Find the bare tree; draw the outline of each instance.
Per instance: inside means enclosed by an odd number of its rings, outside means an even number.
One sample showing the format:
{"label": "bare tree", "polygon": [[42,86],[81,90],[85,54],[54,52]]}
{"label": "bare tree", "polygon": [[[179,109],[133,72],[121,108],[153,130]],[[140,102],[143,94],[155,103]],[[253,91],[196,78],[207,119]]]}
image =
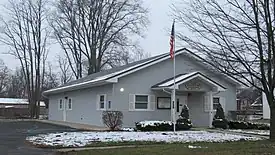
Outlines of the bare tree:
{"label": "bare tree", "polygon": [[58,56],[58,65],[60,70],[59,74],[60,72],[60,80],[61,84],[64,84],[72,80],[73,78],[73,74],[72,74],[70,66],[67,58],[66,57]]}
{"label": "bare tree", "polygon": [[[207,63],[224,73],[238,78],[264,92],[267,98],[271,112],[271,122],[270,139],[275,140],[275,100],[274,96],[275,78],[274,72],[275,72],[274,62],[275,62],[274,24],[275,14],[274,12],[275,2],[270,0],[227,0],[223,1],[211,0],[194,0],[182,5],[178,4],[173,7],[178,24],[189,29],[192,33],[192,35],[186,35],[187,31],[178,35],[181,40],[186,42],[195,52],[199,52],[212,60],[207,62]],[[259,81],[261,85],[257,85]]]}
{"label": "bare tree", "polygon": [[10,79],[8,83],[8,90],[7,95],[8,97],[17,98],[23,98],[27,97],[26,88],[25,89],[26,84],[24,76],[23,71],[21,68],[17,68],[10,76]]}
{"label": "bare tree", "polygon": [[41,95],[41,88],[42,86],[45,68],[45,62],[47,54],[47,40],[49,33],[45,23],[46,22],[45,18],[47,9],[46,0],[10,0],[8,5],[4,8],[6,13],[1,20],[2,23],[0,41],[4,43],[10,47],[10,54],[14,55],[20,62],[22,69],[26,85],[28,97],[30,104],[30,114],[32,118],[34,117],[38,118],[39,112],[39,102]]}
{"label": "bare tree", "polygon": [[134,49],[138,49],[138,45],[134,42],[132,40],[138,36],[142,36],[143,32],[146,27],[148,22],[147,15],[147,10],[142,7],[142,0],[68,0],[59,0],[57,3],[56,10],[50,23],[54,30],[55,36],[65,52],[69,60],[69,63],[76,78],[82,77],[82,63],[87,60],[88,64],[88,74],[98,72],[107,65],[111,66],[118,63],[117,62],[120,58],[116,57],[128,55],[129,51]]}
{"label": "bare tree", "polygon": [[1,58],[0,61],[0,97],[6,97],[8,89],[9,77],[9,70],[7,66],[5,64]]}
{"label": "bare tree", "polygon": [[42,89],[42,91],[48,90],[56,87],[59,85],[59,81],[57,73],[56,74],[53,70],[52,64],[50,63],[48,63],[47,68],[45,71],[44,79]]}

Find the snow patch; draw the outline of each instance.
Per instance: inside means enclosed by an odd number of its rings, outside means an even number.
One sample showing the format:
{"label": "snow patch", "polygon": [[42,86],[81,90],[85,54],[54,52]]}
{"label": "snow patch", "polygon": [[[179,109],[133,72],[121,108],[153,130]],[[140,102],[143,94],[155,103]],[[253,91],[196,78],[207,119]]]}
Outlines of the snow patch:
{"label": "snow patch", "polygon": [[66,132],[58,133],[42,134],[35,136],[27,137],[26,140],[36,145],[52,146],[73,147],[81,147],[97,142],[133,142],[137,141],[160,142],[165,142],[169,143],[178,142],[184,143],[195,142],[223,142],[245,140],[250,140],[254,141],[257,140],[261,140],[262,138],[250,136],[238,135],[231,134],[225,133],[218,133],[203,131],[179,131],[177,132]]}
{"label": "snow patch", "polygon": [[235,129],[236,130],[231,129],[228,131],[240,133],[251,134],[264,135],[269,136],[270,135],[270,131],[268,130],[251,130],[247,129],[249,130]]}
{"label": "snow patch", "polygon": [[152,126],[156,126],[158,124],[167,124],[171,125],[174,124],[170,121],[157,121],[159,120],[151,121],[146,120],[144,121],[138,122],[137,125],[141,125],[141,127]]}
{"label": "snow patch", "polygon": [[207,147],[197,146],[189,145],[188,144],[188,148],[192,149],[197,148],[209,148]]}
{"label": "snow patch", "polygon": [[132,132],[136,130],[133,128],[123,128],[120,130],[125,131]]}

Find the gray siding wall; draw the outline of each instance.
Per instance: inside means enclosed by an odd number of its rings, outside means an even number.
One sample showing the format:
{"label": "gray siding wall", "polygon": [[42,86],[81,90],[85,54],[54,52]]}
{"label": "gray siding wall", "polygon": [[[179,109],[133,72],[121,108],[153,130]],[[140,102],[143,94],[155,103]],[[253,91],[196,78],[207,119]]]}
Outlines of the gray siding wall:
{"label": "gray siding wall", "polygon": [[[113,105],[114,108],[123,111],[124,117],[123,121],[125,126],[134,126],[134,122],[144,120],[170,120],[170,110],[160,110],[155,107],[155,111],[142,112],[138,111],[129,111],[129,94],[152,94],[156,95],[156,97],[160,96],[164,97],[169,95],[165,93],[161,92],[151,91],[151,86],[166,79],[173,77],[173,63],[170,59],[160,63],[134,73],[119,79],[119,82],[115,86],[115,94],[116,96]],[[235,86],[227,82],[211,72],[207,71],[204,67],[195,62],[191,61],[183,56],[177,56],[176,59],[176,74],[188,73],[196,71],[199,71],[221,84],[227,88],[226,92],[220,92],[213,95],[218,96],[225,97],[226,106],[225,111],[226,115],[229,110],[236,110],[236,90]],[[192,115],[200,115],[197,117],[202,117],[209,116],[207,112],[203,112],[203,93],[196,103],[201,102],[200,106],[202,113],[197,113]],[[124,88],[124,92],[119,92],[119,88]],[[205,120],[201,120],[201,122],[205,122]],[[206,121],[208,126],[208,121]]]}
{"label": "gray siding wall", "polygon": [[97,95],[102,94],[106,94],[107,96],[107,101],[111,100],[112,92],[112,85],[105,85],[103,86],[86,89],[73,91],[64,93],[65,94],[60,94],[52,96],[50,96],[49,113],[49,119],[52,120],[63,120],[63,112],[62,110],[58,110],[58,105],[59,99],[67,97],[72,99],[72,110],[67,110],[67,119],[65,119],[69,122],[74,122],[86,124],[90,124],[94,125],[103,126],[102,120],[101,118],[102,110],[97,110]]}
{"label": "gray siding wall", "polygon": [[[85,123],[102,126],[101,115],[102,111],[96,110],[97,94],[107,94],[107,101],[112,99],[111,109],[122,111],[124,115],[123,122],[125,127],[134,126],[136,121],[149,120],[170,120],[171,115],[169,109],[157,109],[157,105],[155,105],[155,111],[129,111],[129,94],[152,94],[158,97],[169,97],[170,95],[161,91],[152,91],[151,86],[166,79],[173,77],[173,63],[170,59],[162,62],[126,76],[119,79],[118,83],[76,91],[68,92],[65,94],[61,94],[50,96],[49,113],[49,119],[56,120],[62,120],[62,111],[58,111],[58,100],[67,96],[73,98],[73,110],[67,112],[67,121],[74,122]],[[199,71],[218,82],[227,88],[226,92],[214,94],[214,96],[220,96],[225,97],[226,103],[225,114],[230,110],[236,110],[236,90],[234,86],[220,78],[216,75],[210,72],[198,63],[191,61],[186,57],[182,56],[176,56],[176,74],[188,73],[196,71]],[[193,100],[188,105],[195,109],[190,115],[195,118],[201,118],[199,117],[208,118],[208,113],[203,112],[203,94],[196,94],[202,97],[196,97],[197,101]],[[208,120],[200,119],[196,124],[204,123],[207,122],[206,127],[208,124]],[[124,88],[124,92],[120,92],[120,88]],[[111,97],[113,93],[114,98]]]}

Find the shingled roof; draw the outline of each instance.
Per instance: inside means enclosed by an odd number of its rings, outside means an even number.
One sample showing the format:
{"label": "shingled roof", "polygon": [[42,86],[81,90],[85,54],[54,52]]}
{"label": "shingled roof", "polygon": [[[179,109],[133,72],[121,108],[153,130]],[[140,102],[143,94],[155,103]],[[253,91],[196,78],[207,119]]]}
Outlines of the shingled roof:
{"label": "shingled roof", "polygon": [[[145,66],[148,65],[152,64],[160,60],[168,59],[170,57],[169,53],[166,53],[162,54],[145,59],[138,61],[122,66],[106,70],[101,71],[97,73],[92,74],[80,79],[75,80],[58,87],[46,91],[42,94],[46,95],[57,90],[67,89],[68,88],[72,88],[81,85],[85,85],[94,83],[99,82],[109,82],[106,80],[108,80],[115,77],[133,70],[136,70]],[[175,53],[175,55],[182,53],[186,50],[184,47],[183,49],[177,50]]]}
{"label": "shingled roof", "polygon": [[[43,94],[46,95],[53,92],[59,91],[67,91],[73,89],[80,88],[80,86],[91,87],[92,87],[92,85],[97,83],[97,84],[101,85],[102,84],[112,83],[114,82],[109,80],[114,78],[123,76],[128,74],[131,72],[144,68],[162,61],[170,58],[170,56],[168,52],[166,53],[162,54],[145,59],[138,61],[122,66],[106,70],[86,76],[86,77],[72,81],[56,88],[51,89],[44,92]],[[185,48],[181,48],[183,49],[180,49],[175,52],[175,56],[176,56],[180,54],[187,54],[185,55],[191,58],[195,60],[193,61],[199,61],[198,58],[201,58],[197,55],[196,55],[190,51]],[[235,79],[231,79],[229,80],[236,82],[234,83],[239,83],[239,81]]]}

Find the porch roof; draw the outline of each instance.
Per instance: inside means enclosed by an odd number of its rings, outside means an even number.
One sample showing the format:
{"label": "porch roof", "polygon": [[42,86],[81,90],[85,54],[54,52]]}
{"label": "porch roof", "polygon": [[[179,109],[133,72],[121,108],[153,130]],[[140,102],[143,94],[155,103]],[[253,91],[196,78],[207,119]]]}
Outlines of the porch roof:
{"label": "porch roof", "polygon": [[[199,78],[209,84],[213,86],[217,87],[218,91],[223,91],[227,88],[223,86],[205,75],[199,72],[192,72],[190,73],[180,74],[175,76],[175,81],[176,89],[178,89],[178,86],[191,80],[195,78]],[[154,89],[162,89],[164,88],[173,89],[174,79],[173,77],[170,78],[165,80],[152,86],[151,88]]]}

